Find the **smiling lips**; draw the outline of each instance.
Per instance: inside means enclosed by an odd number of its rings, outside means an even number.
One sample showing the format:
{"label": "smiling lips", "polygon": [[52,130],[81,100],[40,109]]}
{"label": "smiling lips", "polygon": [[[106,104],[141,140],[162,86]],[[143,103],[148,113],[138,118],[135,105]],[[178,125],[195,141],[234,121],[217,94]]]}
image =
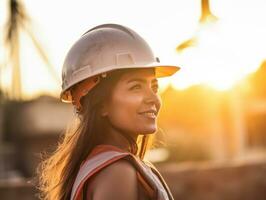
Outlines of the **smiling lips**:
{"label": "smiling lips", "polygon": [[157,111],[152,109],[153,110],[147,110],[139,113],[139,114],[151,119],[155,119],[157,115]]}

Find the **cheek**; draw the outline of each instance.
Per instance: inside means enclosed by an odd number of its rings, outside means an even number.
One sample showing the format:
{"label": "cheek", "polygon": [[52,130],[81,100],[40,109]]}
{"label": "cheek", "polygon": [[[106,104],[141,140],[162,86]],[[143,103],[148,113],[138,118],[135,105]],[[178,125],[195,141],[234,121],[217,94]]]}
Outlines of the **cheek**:
{"label": "cheek", "polygon": [[[119,129],[132,134],[139,134],[137,133],[149,134],[155,132],[157,129],[157,124],[156,120],[153,120],[147,119],[138,113],[143,109],[143,97],[140,95],[130,95],[132,96],[126,95],[125,95],[114,96],[109,105],[108,116],[108,117],[111,124]],[[157,111],[158,109],[159,111],[161,105],[161,101],[158,99],[159,100],[156,104]]]}
{"label": "cheek", "polygon": [[142,100],[142,96],[117,95],[119,96],[114,96],[109,105],[109,118],[111,122],[112,123],[117,126],[121,127],[129,127],[135,124],[135,120],[137,119],[138,112],[141,105]]}

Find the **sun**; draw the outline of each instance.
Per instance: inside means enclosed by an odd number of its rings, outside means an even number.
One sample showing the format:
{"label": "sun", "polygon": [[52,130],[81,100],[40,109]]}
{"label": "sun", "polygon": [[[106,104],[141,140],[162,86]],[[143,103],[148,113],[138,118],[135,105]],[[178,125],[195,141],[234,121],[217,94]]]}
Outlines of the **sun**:
{"label": "sun", "polygon": [[[178,89],[195,84],[205,84],[221,91],[228,90],[244,77],[253,72],[258,68],[261,62],[265,57],[263,49],[258,45],[261,41],[261,37],[255,35],[253,30],[244,32],[241,28],[235,29],[229,24],[225,23],[221,20],[219,22],[203,24],[201,24],[195,34],[188,40],[183,43],[184,48],[181,52],[177,52],[177,56],[181,66],[181,71],[184,70],[181,79],[177,75],[175,80],[173,80],[171,84]],[[248,37],[255,43],[253,45],[249,42]],[[234,30],[233,34],[231,30]]]}

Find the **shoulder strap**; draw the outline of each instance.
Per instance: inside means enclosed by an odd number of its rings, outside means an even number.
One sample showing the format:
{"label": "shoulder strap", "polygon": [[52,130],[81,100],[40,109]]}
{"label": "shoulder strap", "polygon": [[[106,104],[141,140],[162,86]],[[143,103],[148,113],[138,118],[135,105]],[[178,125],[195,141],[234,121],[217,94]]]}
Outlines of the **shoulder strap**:
{"label": "shoulder strap", "polygon": [[145,161],[146,164],[150,167],[154,174],[158,175],[157,176],[160,180],[167,192],[170,199],[174,200],[174,199],[170,190],[164,179],[160,173],[152,163],[148,161]]}
{"label": "shoulder strap", "polygon": [[153,169],[157,169],[154,166],[148,162],[148,163],[134,157],[133,157],[135,161],[138,165],[139,166],[139,170],[144,177],[145,177],[149,184],[150,183],[151,183],[153,188],[155,188],[156,192],[156,196],[155,199],[166,200],[173,200],[173,197],[170,191],[162,177],[157,170],[156,171]]}
{"label": "shoulder strap", "polygon": [[138,173],[138,178],[148,193],[153,199],[160,200],[171,200],[173,199],[168,187],[160,175],[155,171],[139,159],[138,159],[133,155],[128,152],[120,152],[113,150],[108,150],[110,151],[101,152],[85,161],[81,167],[77,175],[73,186],[70,200],[80,200],[82,196],[82,190],[83,186],[87,179],[105,167],[113,162],[117,161],[118,159],[125,158],[131,162],[136,168]]}
{"label": "shoulder strap", "polygon": [[88,186],[88,182],[85,182],[83,187],[82,190],[81,198],[82,200],[86,200],[86,195]]}
{"label": "shoulder strap", "polygon": [[115,151],[106,151],[108,152],[103,152],[93,157],[85,162],[84,163],[81,167],[77,175],[74,183],[72,189],[71,196],[70,200],[75,200],[79,199],[79,195],[83,186],[83,185],[87,179],[89,177],[98,172],[98,171],[106,166],[111,163],[129,154],[130,153],[123,153]]}

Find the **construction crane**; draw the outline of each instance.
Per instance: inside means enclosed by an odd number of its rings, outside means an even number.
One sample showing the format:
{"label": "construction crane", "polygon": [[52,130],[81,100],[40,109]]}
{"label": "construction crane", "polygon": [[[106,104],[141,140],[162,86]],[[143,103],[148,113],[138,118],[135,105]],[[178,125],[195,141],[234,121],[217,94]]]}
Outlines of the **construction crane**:
{"label": "construction crane", "polygon": [[[50,74],[57,84],[60,84],[60,80],[54,68],[48,58],[48,57],[39,42],[35,35],[33,34],[31,22],[30,18],[27,13],[22,3],[18,0],[9,0],[8,8],[9,14],[4,33],[5,37],[5,45],[8,50],[7,60],[8,61],[4,64],[12,67],[12,75],[11,86],[5,94],[8,99],[12,99],[19,100],[23,97],[21,77],[21,72],[20,49],[20,37],[22,31],[29,37],[41,59],[44,61]],[[5,67],[7,66],[0,66]]]}

